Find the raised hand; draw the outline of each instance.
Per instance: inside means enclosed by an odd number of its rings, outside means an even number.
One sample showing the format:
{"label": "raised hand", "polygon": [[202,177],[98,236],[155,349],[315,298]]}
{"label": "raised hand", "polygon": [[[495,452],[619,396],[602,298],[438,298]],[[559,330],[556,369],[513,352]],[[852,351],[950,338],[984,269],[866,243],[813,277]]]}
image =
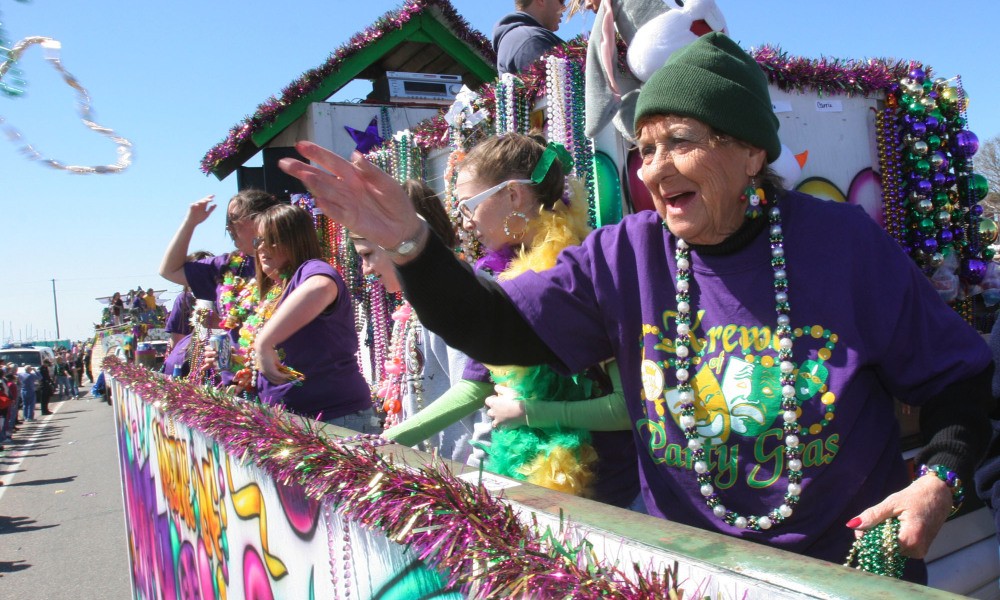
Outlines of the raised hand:
{"label": "raised hand", "polygon": [[414,239],[424,226],[407,195],[399,183],[365,159],[360,153],[355,152],[349,161],[311,142],[301,141],[296,144],[297,151],[316,165],[310,165],[295,159],[286,158],[279,161],[279,167],[288,174],[302,181],[313,197],[319,209],[327,216],[348,228],[352,233],[360,235],[385,248],[394,248],[405,240]]}
{"label": "raised hand", "polygon": [[204,222],[211,214],[215,210],[217,205],[214,204],[215,195],[208,195],[190,205],[187,217],[187,221],[193,225],[198,225]]}

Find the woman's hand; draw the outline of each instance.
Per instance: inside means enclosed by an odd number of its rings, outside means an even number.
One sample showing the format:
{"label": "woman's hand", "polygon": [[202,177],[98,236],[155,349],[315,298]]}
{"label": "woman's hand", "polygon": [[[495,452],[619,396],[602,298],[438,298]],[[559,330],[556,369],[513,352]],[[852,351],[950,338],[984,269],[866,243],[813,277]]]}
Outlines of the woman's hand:
{"label": "woman's hand", "polygon": [[847,524],[859,538],[863,531],[876,526],[892,517],[898,517],[900,521],[899,539],[900,551],[904,556],[920,559],[926,556],[931,544],[945,522],[951,511],[953,500],[950,488],[935,475],[926,475],[917,479],[907,487],[889,496],[880,503],[867,509]]}
{"label": "woman's hand", "polygon": [[[159,270],[160,275],[169,281],[188,288],[188,284],[184,269],[189,245],[195,228],[209,217],[216,207],[213,203],[215,195],[209,195],[190,205],[188,213],[186,217],[170,242],[163,256]],[[115,300],[116,305],[121,300]]]}
{"label": "woman's hand", "polygon": [[218,353],[214,347],[210,344],[207,344],[203,352],[203,360],[205,368],[215,368],[217,365]]}
{"label": "woman's hand", "polygon": [[282,369],[282,365],[276,349],[269,345],[258,345],[255,350],[258,371],[260,376],[264,376],[267,380],[273,384],[282,384],[297,379],[286,371]]}
{"label": "woman's hand", "polygon": [[318,165],[314,166],[294,159],[284,158],[279,161],[279,167],[285,172],[303,182],[324,214],[342,225],[382,247],[392,249],[405,241],[417,238],[425,226],[418,216],[409,198],[397,181],[373,165],[356,151],[350,162],[311,142],[301,141],[296,144],[296,149],[302,156]]}
{"label": "woman's hand", "polygon": [[491,418],[493,427],[515,427],[526,424],[526,414],[523,401],[517,397],[512,389],[501,385],[496,385],[497,394],[486,398],[485,403],[488,408],[487,416]]}
{"label": "woman's hand", "polygon": [[211,214],[215,210],[217,205],[213,204],[215,195],[208,195],[190,205],[188,214],[186,219],[191,225],[196,226],[204,222]]}

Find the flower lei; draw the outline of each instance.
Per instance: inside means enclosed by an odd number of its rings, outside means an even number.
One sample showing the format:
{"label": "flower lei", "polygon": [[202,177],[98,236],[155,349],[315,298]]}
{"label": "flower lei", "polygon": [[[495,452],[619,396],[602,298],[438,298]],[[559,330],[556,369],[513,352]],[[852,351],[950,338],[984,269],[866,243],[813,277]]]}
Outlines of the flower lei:
{"label": "flower lei", "polygon": [[223,274],[223,281],[219,289],[220,325],[226,329],[236,329],[253,309],[256,302],[247,303],[248,288],[253,288],[250,292],[255,292],[254,278],[247,280],[238,275],[245,261],[245,256],[239,252],[235,252],[231,257],[228,267]]}
{"label": "flower lei", "polygon": [[[234,354],[242,355],[244,367],[236,373],[233,382],[241,392],[256,389],[257,378],[259,369],[258,362],[254,349],[255,340],[260,331],[273,314],[286,287],[288,276],[283,274],[279,282],[270,289],[262,301],[257,304],[256,308],[244,321],[240,331],[238,348]],[[302,374],[282,365],[282,371],[294,376],[299,380],[304,379]],[[259,296],[259,287],[254,284],[255,296]]]}

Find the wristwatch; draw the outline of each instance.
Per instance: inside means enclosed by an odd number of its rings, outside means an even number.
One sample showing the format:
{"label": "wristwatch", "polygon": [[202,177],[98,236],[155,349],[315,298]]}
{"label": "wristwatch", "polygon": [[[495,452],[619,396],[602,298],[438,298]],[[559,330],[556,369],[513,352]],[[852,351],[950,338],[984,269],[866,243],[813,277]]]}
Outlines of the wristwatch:
{"label": "wristwatch", "polygon": [[418,249],[428,227],[425,221],[421,218],[421,227],[414,236],[403,241],[394,248],[379,247],[386,252],[401,257],[408,257],[414,254]]}

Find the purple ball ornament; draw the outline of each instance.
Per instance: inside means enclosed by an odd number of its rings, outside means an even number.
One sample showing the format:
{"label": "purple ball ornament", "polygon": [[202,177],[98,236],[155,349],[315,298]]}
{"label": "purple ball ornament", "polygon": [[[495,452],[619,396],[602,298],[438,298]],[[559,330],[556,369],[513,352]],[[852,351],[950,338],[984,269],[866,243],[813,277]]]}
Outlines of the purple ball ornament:
{"label": "purple ball ornament", "polygon": [[961,156],[966,158],[971,157],[979,150],[979,141],[977,136],[972,132],[968,130],[962,130],[955,134],[955,142],[953,151],[956,155]]}
{"label": "purple ball ornament", "polygon": [[954,237],[953,232],[949,229],[942,229],[938,234],[938,241],[940,245],[945,245],[949,244],[953,241]]}
{"label": "purple ball ornament", "polygon": [[972,215],[978,217],[982,215],[984,209],[981,205],[976,204],[969,208]]}
{"label": "purple ball ornament", "polygon": [[939,172],[933,174],[931,181],[934,188],[938,189],[945,188],[947,183],[947,177],[945,173]]}
{"label": "purple ball ornament", "polygon": [[911,133],[915,136],[920,137],[924,137],[927,131],[927,127],[925,123],[921,121],[914,119],[909,115],[906,116],[912,120],[909,126]]}
{"label": "purple ball ornament", "polygon": [[961,274],[961,279],[973,285],[978,284],[982,281],[985,276],[987,269],[987,265],[985,261],[975,258],[969,258],[962,261]]}
{"label": "purple ball ornament", "polygon": [[926,72],[920,67],[913,67],[909,73],[909,77],[916,82],[922,85],[926,76]]}
{"label": "purple ball ornament", "polygon": [[936,131],[940,126],[940,120],[936,117],[932,116],[928,116],[924,119],[923,123],[925,127],[925,131]]}
{"label": "purple ball ornament", "polygon": [[926,238],[922,244],[922,250],[928,254],[932,254],[936,252],[938,248],[938,241],[934,238]]}
{"label": "purple ball ornament", "polygon": [[918,178],[910,182],[909,187],[912,193],[916,194],[922,197],[929,196],[932,192],[933,187],[931,181],[923,178]]}

